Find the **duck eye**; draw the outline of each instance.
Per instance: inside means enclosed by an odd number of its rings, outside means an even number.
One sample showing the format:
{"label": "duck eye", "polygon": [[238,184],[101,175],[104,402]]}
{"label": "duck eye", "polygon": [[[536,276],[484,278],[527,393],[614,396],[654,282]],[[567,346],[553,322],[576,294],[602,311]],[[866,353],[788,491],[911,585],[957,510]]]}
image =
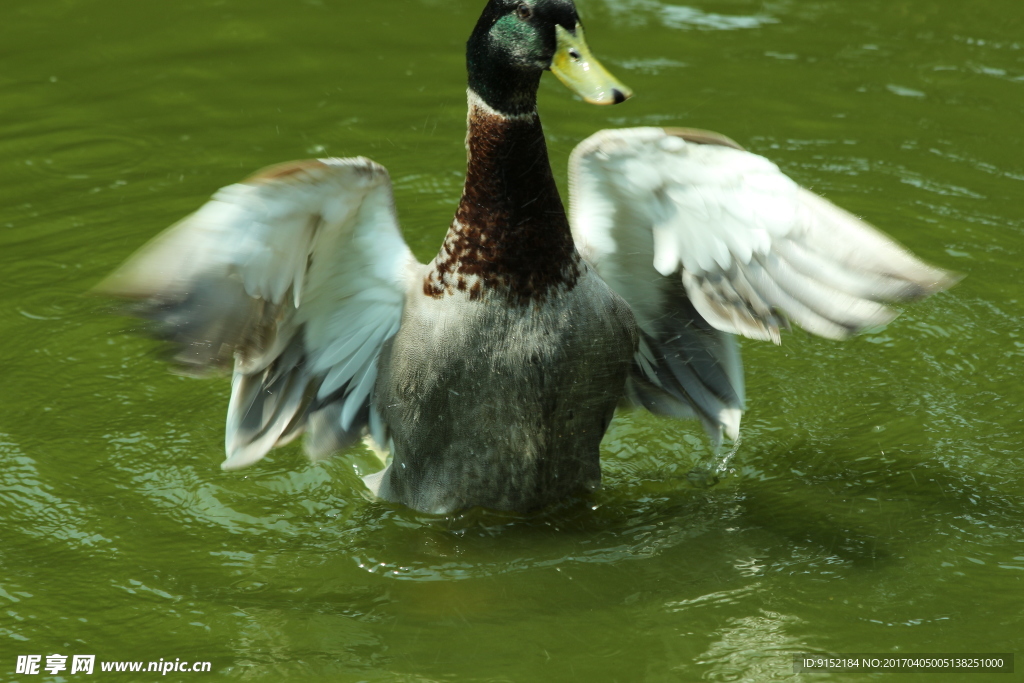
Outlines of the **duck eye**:
{"label": "duck eye", "polygon": [[516,8],[515,12],[518,17],[519,18],[524,21],[528,21],[533,15],[533,11],[531,7],[524,3],[520,3]]}

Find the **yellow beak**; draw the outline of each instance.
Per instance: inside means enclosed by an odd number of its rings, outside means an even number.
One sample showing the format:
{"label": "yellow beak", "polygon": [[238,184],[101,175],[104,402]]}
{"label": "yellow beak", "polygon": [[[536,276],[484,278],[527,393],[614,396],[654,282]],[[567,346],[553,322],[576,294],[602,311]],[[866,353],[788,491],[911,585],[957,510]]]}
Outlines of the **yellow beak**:
{"label": "yellow beak", "polygon": [[550,69],[565,85],[589,103],[603,105],[620,103],[632,96],[633,92],[614,77],[594,58],[586,44],[582,27],[578,23],[573,34],[560,25],[555,26],[557,45]]}

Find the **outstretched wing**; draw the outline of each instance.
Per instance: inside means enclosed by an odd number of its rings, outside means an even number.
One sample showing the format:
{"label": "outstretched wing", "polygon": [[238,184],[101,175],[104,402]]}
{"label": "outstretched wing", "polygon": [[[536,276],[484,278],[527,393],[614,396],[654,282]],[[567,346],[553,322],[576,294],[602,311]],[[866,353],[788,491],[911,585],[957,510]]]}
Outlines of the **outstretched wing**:
{"label": "outstretched wing", "polygon": [[601,131],[579,144],[570,158],[571,222],[578,248],[604,278],[632,307],[646,340],[627,391],[630,399],[656,412],[681,416],[693,410],[715,436],[723,429],[735,437],[743,404],[742,370],[732,333],[781,343],[780,331],[792,322],[817,335],[839,340],[890,320],[898,314],[883,303],[920,298],[954,284],[956,276],[923,263],[870,225],[797,185],[768,160],[743,150],[733,141],[713,133],[679,129],[639,128]]}
{"label": "outstretched wing", "polygon": [[221,369],[233,370],[232,391],[227,418],[224,469],[238,469],[259,460],[272,448],[308,429],[307,449],[314,458],[353,442],[374,418],[369,402],[380,348],[399,328],[408,279],[418,265],[403,239],[397,222],[390,180],[384,167],[362,157],[291,162],[265,170],[241,183],[220,189],[206,205],[153,240],[97,288],[102,293],[138,301],[133,313],[154,320],[154,333],[175,343],[175,360],[184,370],[195,373]]}

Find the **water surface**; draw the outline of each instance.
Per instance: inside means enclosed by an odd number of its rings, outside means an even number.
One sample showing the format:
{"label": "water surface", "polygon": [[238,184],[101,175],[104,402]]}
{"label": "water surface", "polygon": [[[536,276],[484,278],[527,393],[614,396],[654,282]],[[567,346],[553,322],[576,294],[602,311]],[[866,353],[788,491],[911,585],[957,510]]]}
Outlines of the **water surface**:
{"label": "water surface", "polygon": [[[775,161],[795,179],[883,228],[928,260],[968,275],[956,289],[908,309],[887,327],[842,345],[791,332],[781,346],[744,341],[750,402],[734,474],[709,490],[692,488],[685,474],[708,449],[699,428],[639,414],[620,415],[604,444],[605,487],[591,499],[530,520],[477,514],[442,521],[367,500],[357,475],[374,469],[374,456],[360,448],[320,465],[309,465],[296,444],[241,473],[220,472],[228,381],[193,381],[168,374],[155,345],[83,293],[143,242],[203,202],[217,188],[271,163],[312,156],[368,155],[390,168],[406,237],[421,260],[433,257],[457,202],[464,168],[465,84],[462,49],[483,2],[198,0],[148,4],[123,0],[7,0],[0,10],[0,330],[4,389],[0,397],[0,679],[47,680],[13,673],[18,654],[96,654],[100,660],[205,660],[214,672],[181,680],[496,681],[657,681],[876,680],[873,675],[793,675],[790,652],[1013,652],[1024,642],[1024,476],[1021,373],[1024,224],[1024,16],[1017,0],[881,2],[707,0],[684,5],[654,0],[579,0],[592,48],[638,95],[614,109],[589,107],[545,76],[539,102],[559,182],[573,145],[607,126],[682,125],[717,130]],[[958,675],[929,674],[906,680],[955,681]]]}

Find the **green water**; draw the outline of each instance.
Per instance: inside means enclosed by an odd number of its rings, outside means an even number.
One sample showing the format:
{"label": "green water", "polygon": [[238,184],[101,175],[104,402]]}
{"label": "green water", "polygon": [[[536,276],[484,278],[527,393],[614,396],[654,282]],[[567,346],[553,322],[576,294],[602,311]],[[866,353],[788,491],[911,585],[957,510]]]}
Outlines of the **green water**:
{"label": "green water", "polygon": [[[699,428],[637,414],[620,415],[604,444],[605,487],[589,501],[543,517],[434,519],[365,499],[358,475],[373,470],[373,455],[361,449],[313,466],[294,444],[243,473],[220,472],[228,382],[187,380],[167,373],[155,343],[126,332],[133,325],[82,294],[144,241],[198,205],[216,189],[270,163],[311,156],[368,155],[391,169],[406,237],[421,260],[433,256],[459,196],[464,162],[465,99],[462,49],[482,0],[279,1],[263,0],[5,0],[0,7],[0,542],[0,680],[77,680],[85,675],[15,675],[17,655],[95,654],[98,660],[201,660],[213,663],[208,674],[93,674],[98,680],[561,681],[876,681],[882,674],[793,675],[792,652],[1023,652],[1024,646],[1024,474],[1021,372],[1024,228],[1024,13],[1019,0],[698,1],[685,7],[658,0],[579,0],[592,48],[638,95],[614,109],[585,106],[547,75],[539,103],[559,181],[572,146],[601,127],[661,124],[712,128],[773,159],[795,179],[882,227],[928,260],[968,275],[956,289],[908,310],[887,328],[843,345],[790,333],[781,347],[744,341],[750,399],[735,474],[708,491],[690,487],[684,475],[707,450]],[[1012,680],[1014,675],[911,674],[905,681]]]}

